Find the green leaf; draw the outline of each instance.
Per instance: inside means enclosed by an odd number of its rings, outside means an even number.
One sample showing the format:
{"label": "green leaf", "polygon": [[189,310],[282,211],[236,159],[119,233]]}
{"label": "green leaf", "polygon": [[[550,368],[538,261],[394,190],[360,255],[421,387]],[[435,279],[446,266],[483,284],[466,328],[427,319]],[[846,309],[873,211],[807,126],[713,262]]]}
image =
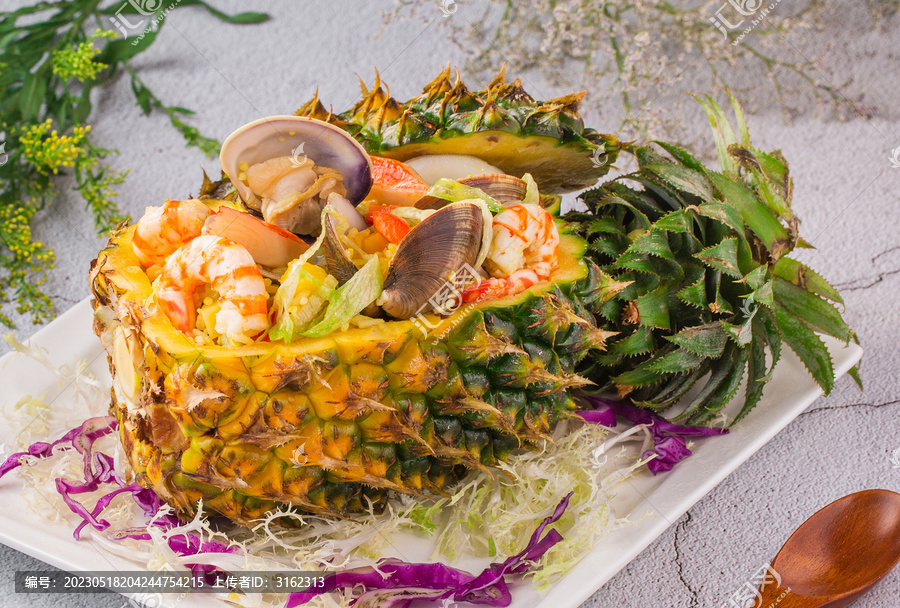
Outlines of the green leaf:
{"label": "green leaf", "polygon": [[644,354],[652,351],[655,347],[652,330],[648,327],[643,326],[636,329],[632,334],[609,345],[608,351],[628,356],[634,356]]}
{"label": "green leaf", "polygon": [[731,424],[732,426],[747,415],[758,403],[762,397],[765,385],[767,383],[769,374],[766,368],[766,340],[761,318],[754,318],[753,337],[749,350],[747,382],[744,402],[741,409]]}
{"label": "green leaf", "polygon": [[642,253],[669,260],[675,260],[675,257],[670,248],[666,233],[662,231],[653,230],[638,237],[629,247],[627,253]]}
{"label": "green leaf", "polygon": [[610,379],[616,384],[627,387],[640,387],[652,385],[662,381],[663,377],[659,374],[649,370],[644,367],[639,367],[618,375]]}
{"label": "green leaf", "polygon": [[746,320],[742,325],[736,325],[722,321],[721,325],[726,333],[737,345],[742,347],[747,345],[752,340],[752,317]]}
{"label": "green leaf", "polygon": [[829,284],[823,277],[807,266],[789,257],[782,257],[775,264],[773,270],[776,276],[813,293],[822,296],[840,304],[844,303],[842,298],[836,289]]}
{"label": "green leaf", "polygon": [[705,249],[694,256],[703,261],[706,265],[719,270],[728,275],[735,278],[741,278],[743,277],[738,260],[738,240],[734,237],[730,237],[723,240],[719,243]]}
{"label": "green leaf", "polygon": [[719,270],[713,270],[709,281],[712,285],[714,289],[715,297],[713,302],[710,306],[710,310],[717,314],[730,314],[734,312],[730,303],[726,298],[722,296],[721,290],[722,282],[722,272]]}
{"label": "green leaf", "polygon": [[685,150],[671,143],[655,140],[654,142],[665,150],[682,165],[696,171],[703,171],[704,168],[701,162]]}
{"label": "green leaf", "polygon": [[772,183],[778,187],[779,193],[789,204],[792,196],[792,186],[788,164],[779,151],[769,153],[753,148],[752,149],[753,153],[757,160],[763,172]]}
{"label": "green leaf", "polygon": [[775,367],[780,360],[782,347],[782,340],[771,311],[765,311],[761,314],[758,314],[756,318],[759,323],[756,329],[759,335],[764,338],[771,354],[771,360],[764,381],[767,382],[771,380]]}
{"label": "green leaf", "polygon": [[49,76],[39,72],[37,73],[29,73],[25,78],[19,100],[19,107],[22,117],[22,122],[34,122],[38,117],[45,97]]}
{"label": "green leaf", "polygon": [[[85,82],[82,86],[82,92],[78,100],[73,109],[71,119],[74,124],[85,124],[92,109],[90,94],[94,86],[92,82]],[[60,124],[66,124],[66,121],[62,118],[59,119]]]}
{"label": "green leaf", "polygon": [[770,280],[765,283],[761,286],[753,291],[748,297],[752,298],[752,300],[766,306],[770,306],[774,304],[774,282]]}
{"label": "green leaf", "polygon": [[852,332],[841,317],[839,312],[829,303],[818,296],[806,290],[780,278],[776,278],[774,282],[774,289],[776,305],[782,307],[793,315],[801,319],[813,328],[833,336],[848,343],[852,337]]}
{"label": "green leaf", "polygon": [[695,369],[703,363],[704,357],[685,349],[680,348],[668,353],[658,355],[643,364],[648,370],[662,374],[677,374],[689,371]]}
{"label": "green leaf", "polygon": [[664,337],[669,341],[700,356],[712,358],[717,358],[721,356],[728,342],[728,337],[720,323],[714,323],[686,328],[674,335]]}
{"label": "green leaf", "polygon": [[863,390],[863,383],[860,374],[859,365],[855,365],[848,370],[848,374],[854,381],[860,390]]}
{"label": "green leaf", "polygon": [[709,367],[709,360],[705,360],[702,365],[687,373],[673,376],[668,380],[666,385],[654,391],[652,398],[643,401],[633,400],[634,405],[660,411],[677,403],[702,378],[707,374]]}
{"label": "green leaf", "polygon": [[588,225],[588,230],[592,233],[606,233],[624,235],[625,233],[620,223],[616,219],[605,217],[591,221]]}
{"label": "green leaf", "polygon": [[673,421],[681,420],[692,416],[703,407],[708,398],[715,393],[716,389],[725,381],[731,371],[732,361],[736,348],[733,344],[729,343],[723,356],[711,364],[711,374],[699,392],[687,406],[683,412],[673,418]]}
{"label": "green leaf", "polygon": [[653,228],[657,230],[679,233],[690,233],[693,224],[693,220],[689,213],[685,210],[679,210],[670,212],[654,223]]}
{"label": "green leaf", "polygon": [[259,24],[267,21],[271,18],[267,13],[255,12],[245,12],[234,15],[229,15],[215,8],[202,0],[183,0],[183,5],[199,5],[205,8],[214,16],[224,22],[235,24]]}
{"label": "green leaf", "polygon": [[770,209],[781,217],[788,219],[793,217],[789,204],[776,189],[765,174],[763,173],[758,161],[751,150],[738,146],[730,146],[729,152],[741,165],[752,174],[754,184],[762,200]]}
{"label": "green leaf", "polygon": [[744,276],[743,280],[751,289],[756,290],[763,286],[768,275],[768,268],[765,266],[759,266]]}
{"label": "green leaf", "polygon": [[694,95],[707,117],[712,129],[721,169],[724,174],[737,179],[738,173],[737,168],[727,151],[728,146],[736,143],[733,131],[717,102],[711,96],[700,96]]}
{"label": "green leaf", "polygon": [[713,185],[717,188],[724,198],[725,203],[734,207],[739,211],[747,227],[751,229],[770,252],[777,259],[784,253],[790,250],[791,236],[775,215],[758,199],[754,193],[743,185],[730,179],[724,175],[712,172],[707,173]]}
{"label": "green leaf", "polygon": [[703,425],[707,423],[733,399],[739,388],[746,368],[750,350],[748,347],[738,349],[732,353],[732,361],[730,365],[730,370],[724,380],[703,404],[703,410],[692,417],[690,423],[696,425]]}
{"label": "green leaf", "polygon": [[738,134],[740,138],[740,143],[745,146],[750,146],[750,136],[742,106],[734,96],[727,88],[725,91],[731,101],[733,110],[735,115],[738,127]]}
{"label": "green leaf", "polygon": [[138,54],[144,51],[152,45],[163,25],[164,20],[156,30],[144,31],[139,38],[131,37],[127,39],[118,39],[110,41],[106,44],[99,55],[97,60],[108,65],[113,65],[126,62]]}
{"label": "green leaf", "polygon": [[656,328],[670,329],[670,318],[668,304],[667,300],[668,296],[669,288],[664,285],[651,292],[645,294],[637,298],[635,301],[640,318],[640,325]]}
{"label": "green leaf", "polygon": [[727,204],[716,201],[712,201],[701,204],[695,211],[702,216],[716,220],[726,225],[736,232],[742,239],[745,238],[744,224],[743,219],[737,209]]}
{"label": "green leaf", "polygon": [[689,168],[673,164],[652,164],[642,167],[647,171],[656,174],[668,184],[683,191],[698,197],[705,202],[715,198],[715,194],[709,182],[702,173]]}
{"label": "green leaf", "polygon": [[688,304],[698,308],[705,309],[709,307],[709,304],[706,293],[706,282],[703,277],[697,282],[681,290],[676,294],[678,298]]}
{"label": "green leaf", "polygon": [[144,115],[150,115],[152,108],[152,101],[153,101],[151,92],[133,73],[131,80],[131,87],[135,97],[136,102]]}
{"label": "green leaf", "polygon": [[814,379],[827,396],[831,391],[834,383],[834,371],[830,355],[826,347],[819,337],[802,321],[782,307],[777,305],[772,309],[779,332],[785,342],[798,356]]}

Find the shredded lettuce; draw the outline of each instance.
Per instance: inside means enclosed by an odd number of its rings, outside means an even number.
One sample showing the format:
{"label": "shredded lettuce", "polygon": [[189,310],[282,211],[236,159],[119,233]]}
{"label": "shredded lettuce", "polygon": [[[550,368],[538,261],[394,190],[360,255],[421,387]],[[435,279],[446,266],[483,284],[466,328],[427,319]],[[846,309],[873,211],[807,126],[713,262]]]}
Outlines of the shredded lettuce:
{"label": "shredded lettuce", "polygon": [[407,221],[411,227],[419,223],[427,217],[436,211],[432,209],[428,209],[424,210],[409,206],[398,206],[390,210],[390,213]]}
{"label": "shredded lettuce", "polygon": [[551,548],[564,539],[556,529],[545,530],[560,519],[566,510],[573,493],[569,492],[559,503],[554,510],[539,523],[524,548],[502,562],[491,564],[476,576],[440,563],[410,563],[392,559],[381,560],[377,566],[336,573],[326,578],[325,584],[322,588],[309,592],[291,594],[285,608],[295,608],[305,604],[315,596],[341,589],[365,589],[356,602],[372,608],[390,608],[397,604],[405,605],[412,599],[433,601],[447,599],[502,608],[511,604],[512,596],[507,584],[506,574],[524,574],[533,568],[535,563]]}
{"label": "shredded lettuce", "polygon": [[498,213],[504,210],[503,205],[478,188],[462,184],[456,181],[445,178],[440,178],[425,194],[425,196],[431,196],[453,202],[457,202],[465,200],[476,199],[484,201],[492,213]]}
{"label": "shredded lettuce", "polygon": [[534,204],[540,206],[540,195],[538,187],[532,176],[528,173],[525,173],[522,178],[526,183],[526,192],[523,201],[524,204]]}
{"label": "shredded lettuce", "polygon": [[[323,229],[313,244],[298,258],[290,262],[273,299],[272,310],[276,313],[273,325],[269,332],[270,339],[291,342],[298,336],[301,329],[295,321],[295,316],[290,311],[300,284],[306,280],[315,280],[303,267],[318,251],[324,242],[326,234]],[[341,216],[332,207],[326,206],[321,215],[321,221],[323,225],[327,215]],[[331,296],[330,291],[327,296]]]}
{"label": "shredded lettuce", "polygon": [[372,257],[343,285],[334,290],[331,300],[324,312],[321,319],[306,330],[302,331],[300,335],[308,337],[320,337],[330,334],[358,314],[381,295],[383,277],[377,257]]}

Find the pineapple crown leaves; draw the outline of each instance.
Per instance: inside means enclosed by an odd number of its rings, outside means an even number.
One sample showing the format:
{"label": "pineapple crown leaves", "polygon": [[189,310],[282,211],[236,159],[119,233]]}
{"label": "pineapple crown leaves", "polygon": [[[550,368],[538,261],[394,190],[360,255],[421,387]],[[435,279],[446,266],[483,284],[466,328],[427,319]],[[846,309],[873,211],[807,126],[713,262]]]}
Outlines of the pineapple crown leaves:
{"label": "pineapple crown leaves", "polygon": [[713,171],[684,149],[665,142],[627,148],[638,160],[638,170],[582,194],[588,213],[569,213],[565,218],[589,242],[587,253],[610,278],[631,283],[593,312],[601,329],[620,332],[608,343],[607,351],[596,358],[588,376],[603,389],[614,388],[642,406],[661,411],[672,406],[702,379],[703,387],[677,418],[692,424],[708,424],[736,394],[744,376],[749,377],[743,403],[733,425],[757,405],[784,343],[793,350],[826,394],[833,388],[834,372],[829,352],[818,334],[826,334],[846,342],[857,339],[835,306],[844,303],[837,291],[816,272],[787,255],[796,247],[807,245],[798,235],[799,224],[790,207],[793,187],[787,163],[779,151],[769,153],[753,148],[741,106],[727,90],[737,123],[734,128],[713,97],[697,97],[712,127],[721,170]]}
{"label": "pineapple crown leaves", "polygon": [[481,91],[471,92],[462,81],[458,70],[452,70],[449,63],[417,96],[404,103],[393,98],[376,69],[374,82],[370,89],[360,77],[361,97],[349,110],[336,114],[319,102],[318,91],[296,111],[296,115],[314,117],[340,126],[358,138],[363,145],[372,151],[426,141],[443,133],[466,134],[489,130],[503,131],[555,138],[562,143],[575,143],[584,148],[587,160],[594,159],[606,167],[614,162],[621,145],[614,136],[600,133],[585,127],[578,111],[587,91],[575,92],[545,101],[536,100],[523,89],[521,79],[506,82],[505,64],[494,79]]}

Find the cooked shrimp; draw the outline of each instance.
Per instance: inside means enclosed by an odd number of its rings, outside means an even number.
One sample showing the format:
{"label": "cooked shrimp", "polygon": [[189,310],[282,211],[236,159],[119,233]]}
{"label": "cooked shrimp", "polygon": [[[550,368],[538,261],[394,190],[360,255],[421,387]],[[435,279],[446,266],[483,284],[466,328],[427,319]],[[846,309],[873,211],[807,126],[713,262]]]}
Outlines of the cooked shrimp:
{"label": "cooked shrimp", "polygon": [[206,219],[211,213],[210,208],[199,200],[167,200],[163,207],[147,207],[145,213],[138,222],[134,233],[132,245],[135,253],[142,264],[147,267],[164,263],[166,257],[187,242],[200,234]]}
{"label": "cooked shrimp", "polygon": [[219,294],[220,309],[216,314],[215,331],[237,342],[249,342],[255,336],[269,327],[266,287],[260,271],[251,255],[243,246],[218,236],[201,235],[184,245],[169,256],[154,287],[160,307],[179,330],[187,333],[194,329],[196,318],[196,300],[202,297],[202,287],[207,283]]}
{"label": "cooked shrimp", "polygon": [[510,206],[494,217],[492,228],[493,238],[484,266],[493,277],[468,288],[463,292],[463,302],[471,302],[520,293],[538,282],[548,280],[553,269],[556,265],[560,238],[552,216],[536,204],[519,204]]}

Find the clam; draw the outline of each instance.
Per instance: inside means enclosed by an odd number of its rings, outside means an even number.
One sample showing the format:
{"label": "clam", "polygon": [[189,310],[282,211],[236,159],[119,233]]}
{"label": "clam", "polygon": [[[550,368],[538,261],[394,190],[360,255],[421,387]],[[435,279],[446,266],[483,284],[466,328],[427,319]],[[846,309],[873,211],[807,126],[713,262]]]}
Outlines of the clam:
{"label": "clam", "polygon": [[248,208],[260,212],[267,222],[299,234],[317,234],[320,229],[321,211],[334,193],[342,196],[353,206],[362,201],[372,186],[372,167],[370,158],[364,148],[342,129],[317,119],[295,116],[273,116],[254,121],[238,129],[227,138],[222,147],[220,157],[223,170]]}
{"label": "clam", "polygon": [[325,237],[323,251],[328,273],[336,278],[340,286],[345,283],[357,272],[357,266],[352,262],[340,241],[339,232],[343,232],[331,215],[326,215],[323,226]]}
{"label": "clam", "polygon": [[[510,175],[498,173],[475,175],[456,180],[458,183],[477,188],[504,206],[521,202],[525,196],[528,185],[523,180]],[[431,196],[425,196],[415,203],[415,207],[421,209],[438,209],[448,204],[446,200]]]}
{"label": "clam", "polygon": [[381,296],[377,302],[387,315],[397,318],[410,318],[424,311],[441,310],[446,303],[447,296],[452,294],[454,284],[463,272],[476,273],[485,241],[484,234],[491,231],[481,206],[464,201],[445,206],[419,223],[401,241],[391,261]]}

